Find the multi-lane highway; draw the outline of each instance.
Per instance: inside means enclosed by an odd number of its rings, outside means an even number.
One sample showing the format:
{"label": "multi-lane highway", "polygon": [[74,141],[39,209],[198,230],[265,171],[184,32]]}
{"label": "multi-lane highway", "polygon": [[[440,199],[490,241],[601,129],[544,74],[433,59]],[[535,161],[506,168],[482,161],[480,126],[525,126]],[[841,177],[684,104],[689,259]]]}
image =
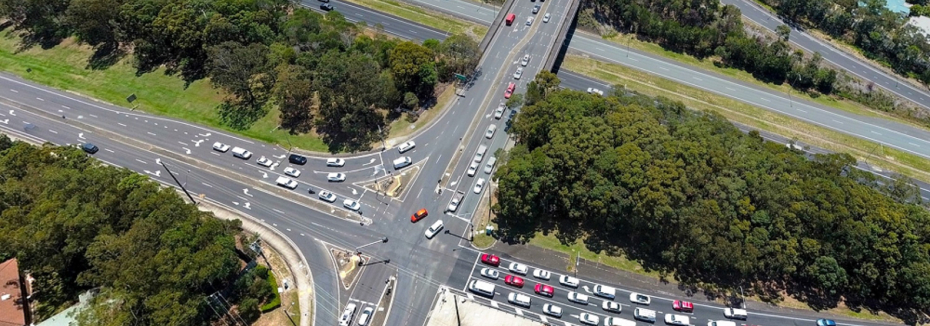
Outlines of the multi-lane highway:
{"label": "multi-lane highway", "polygon": [[[567,8],[568,0],[548,0],[536,16],[530,12],[534,3],[524,2],[515,6],[516,22],[499,30],[481,60],[479,74],[432,126],[413,137],[416,147],[402,154],[395,148],[345,158],[345,167],[326,166],[326,156],[309,156],[306,165],[290,164],[287,150],[192,124],[141,113],[25,82],[14,76],[0,75],[0,130],[23,138],[60,144],[95,143],[101,150],[94,155],[108,163],[141,172],[169,186],[174,184],[159,163],[165,163],[185,187],[194,194],[231,207],[258,218],[290,236],[306,256],[315,281],[316,324],[331,325],[347,301],[370,305],[384,293],[376,288],[390,275],[397,275],[389,325],[421,325],[426,319],[434,292],[443,284],[460,289],[469,278],[479,255],[468,246],[470,216],[491,187],[474,188],[479,178],[490,179],[483,169],[496,150],[507,144],[506,125],[509,110],[499,119],[493,116],[511,82],[519,94],[536,73]],[[361,251],[380,265],[365,266],[357,284],[369,287],[347,290],[339,284],[324,243],[348,249],[375,242]],[[394,199],[366,187],[372,180],[405,173],[405,190]],[[275,181],[287,167],[300,171],[296,190],[276,186]],[[246,149],[254,154],[248,160],[212,149],[215,142]],[[433,221],[442,219],[448,232],[427,240],[423,232]],[[466,172],[481,144],[488,147],[474,178]],[[467,195],[457,211],[444,215],[444,210],[456,190]],[[410,156],[414,166],[395,169],[390,163],[401,156]],[[422,207],[431,213],[422,222],[410,223],[409,216]],[[338,198],[332,204],[318,198],[323,190],[334,193]],[[539,17],[550,12],[553,22],[546,24],[540,18],[526,25],[526,17]],[[357,212],[343,207],[343,200],[357,201],[362,207]],[[336,172],[345,174],[345,181],[330,182],[326,175]],[[784,324],[788,321],[772,314],[771,325]],[[273,161],[269,168],[256,163],[262,157]],[[521,79],[512,76],[518,67],[525,69]],[[498,130],[488,137],[486,132],[491,125]],[[610,279],[594,281],[617,286]],[[530,55],[525,66],[521,62],[524,55]]]}
{"label": "multi-lane highway", "polygon": [[[918,105],[930,109],[930,95],[925,87],[921,88],[915,87],[909,83],[900,81],[898,77],[887,73],[849,54],[835,48],[794,27],[788,41],[810,53],[820,52],[824,59],[839,69],[843,69],[864,80],[871,81],[876,85],[909,100]],[[733,5],[739,8],[744,17],[773,32],[777,26],[787,24],[751,0],[721,0],[721,3]]]}
{"label": "multi-lane highway", "polygon": [[[570,41],[569,50],[584,53],[603,61],[624,65],[680,83],[736,99],[761,108],[776,112],[816,125],[834,130],[926,158],[930,158],[930,131],[920,128],[879,118],[866,117],[803,100],[756,85],[746,85],[729,77],[710,72],[649,54],[623,48],[615,43],[577,33]],[[483,24],[491,24],[499,8],[482,5],[465,0],[408,0],[415,3]],[[413,34],[415,39],[421,39],[423,26],[399,19],[383,20],[370,14],[372,10],[341,2],[337,5],[346,11],[346,16],[364,20],[371,24],[381,23],[385,29],[397,34]],[[432,37],[445,36],[442,31],[434,31]],[[914,89],[913,94],[921,94]],[[915,98],[920,101],[921,95]]]}

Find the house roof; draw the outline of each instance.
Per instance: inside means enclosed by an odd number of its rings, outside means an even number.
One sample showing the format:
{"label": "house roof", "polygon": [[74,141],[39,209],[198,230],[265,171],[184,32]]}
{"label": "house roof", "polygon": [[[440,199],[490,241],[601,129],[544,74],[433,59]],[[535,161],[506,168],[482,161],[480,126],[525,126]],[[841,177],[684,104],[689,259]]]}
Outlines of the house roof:
{"label": "house roof", "polygon": [[12,325],[21,326],[26,324],[26,316],[23,303],[21,281],[17,259],[11,259],[0,263],[0,326],[5,326]]}

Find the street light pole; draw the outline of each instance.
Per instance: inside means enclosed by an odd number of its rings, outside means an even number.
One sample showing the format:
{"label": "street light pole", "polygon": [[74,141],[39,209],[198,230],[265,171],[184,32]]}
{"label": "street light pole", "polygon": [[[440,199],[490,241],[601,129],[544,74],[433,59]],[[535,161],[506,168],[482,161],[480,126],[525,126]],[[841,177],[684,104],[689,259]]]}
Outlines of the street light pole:
{"label": "street light pole", "polygon": [[381,239],[355,248],[355,252],[358,254],[362,254],[361,253],[360,249],[366,247],[379,243],[384,243],[388,242],[388,238],[386,237],[385,237]]}
{"label": "street light pole", "polygon": [[185,193],[188,196],[192,203],[196,205],[197,203],[193,198],[192,196],[187,190],[178,180],[168,168],[164,163],[159,160],[159,162],[165,169],[172,178]]}

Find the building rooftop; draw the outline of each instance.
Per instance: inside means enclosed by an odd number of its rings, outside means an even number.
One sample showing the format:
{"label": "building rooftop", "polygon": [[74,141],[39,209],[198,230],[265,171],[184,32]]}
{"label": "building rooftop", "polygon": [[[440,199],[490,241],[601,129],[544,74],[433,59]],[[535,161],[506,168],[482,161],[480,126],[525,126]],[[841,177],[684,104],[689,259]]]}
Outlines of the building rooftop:
{"label": "building rooftop", "polygon": [[23,283],[20,277],[18,263],[16,259],[11,259],[0,263],[0,326],[22,326],[27,324],[27,318],[26,307],[23,296],[24,290],[22,287]]}

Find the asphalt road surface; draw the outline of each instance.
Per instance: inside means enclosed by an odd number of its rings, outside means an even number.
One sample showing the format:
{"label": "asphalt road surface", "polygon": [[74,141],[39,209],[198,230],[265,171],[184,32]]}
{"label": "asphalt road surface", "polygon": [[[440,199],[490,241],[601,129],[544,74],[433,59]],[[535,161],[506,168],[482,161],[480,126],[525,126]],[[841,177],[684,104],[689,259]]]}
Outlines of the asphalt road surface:
{"label": "asphalt road surface", "polygon": [[[290,236],[306,256],[316,283],[315,299],[318,325],[332,325],[345,303],[352,299],[369,302],[377,293],[373,285],[396,270],[397,286],[389,325],[421,325],[426,319],[432,298],[440,285],[449,284],[460,289],[464,273],[470,273],[478,254],[466,246],[470,230],[468,221],[476,206],[488,193],[488,186],[475,190],[476,178],[487,178],[482,165],[475,178],[465,173],[479,145],[488,145],[482,164],[508,141],[505,131],[508,112],[500,119],[494,118],[493,111],[503,100],[503,93],[511,82],[520,94],[529,79],[539,71],[546,48],[554,36],[559,18],[567,9],[568,0],[551,0],[543,3],[539,16],[550,11],[554,20],[547,24],[538,19],[530,25],[519,19],[511,26],[502,28],[480,63],[480,72],[471,85],[459,91],[459,99],[439,116],[433,125],[415,135],[416,148],[402,154],[391,144],[387,150],[347,157],[345,167],[329,167],[324,163],[327,156],[309,157],[307,165],[292,165],[287,160],[287,149],[233,136],[217,130],[137,112],[29,83],[12,76],[0,75],[0,130],[24,138],[61,144],[93,143],[102,149],[94,156],[109,163],[144,173],[164,184],[173,185],[159,163],[165,163],[185,187],[194,194],[252,215]],[[389,266],[365,272],[359,282],[373,288],[343,294],[322,243],[350,249],[387,237],[390,241],[363,248],[364,254]],[[366,188],[366,184],[376,178],[407,173],[411,178],[400,198],[387,198]],[[299,170],[298,187],[293,190],[278,187],[274,181],[288,167]],[[215,142],[246,149],[254,154],[248,160],[212,149]],[[465,193],[465,199],[456,213],[442,214],[456,189]],[[426,240],[423,231],[437,219],[442,219],[448,232]],[[415,166],[395,170],[389,163],[400,156],[410,156]],[[419,208],[427,208],[431,215],[419,223],[410,223],[408,217]],[[522,79],[515,79],[513,74],[525,54],[531,55]],[[521,17],[529,17],[533,3],[524,2],[514,10]],[[338,199],[332,204],[319,199],[319,193],[324,190],[334,193]],[[361,203],[360,211],[347,210],[341,203],[347,199]],[[327,175],[334,172],[345,173],[346,181],[330,182]],[[269,168],[256,163],[261,157],[274,161]],[[493,124],[498,130],[489,138],[485,133]],[[336,3],[338,11],[345,4]]]}

